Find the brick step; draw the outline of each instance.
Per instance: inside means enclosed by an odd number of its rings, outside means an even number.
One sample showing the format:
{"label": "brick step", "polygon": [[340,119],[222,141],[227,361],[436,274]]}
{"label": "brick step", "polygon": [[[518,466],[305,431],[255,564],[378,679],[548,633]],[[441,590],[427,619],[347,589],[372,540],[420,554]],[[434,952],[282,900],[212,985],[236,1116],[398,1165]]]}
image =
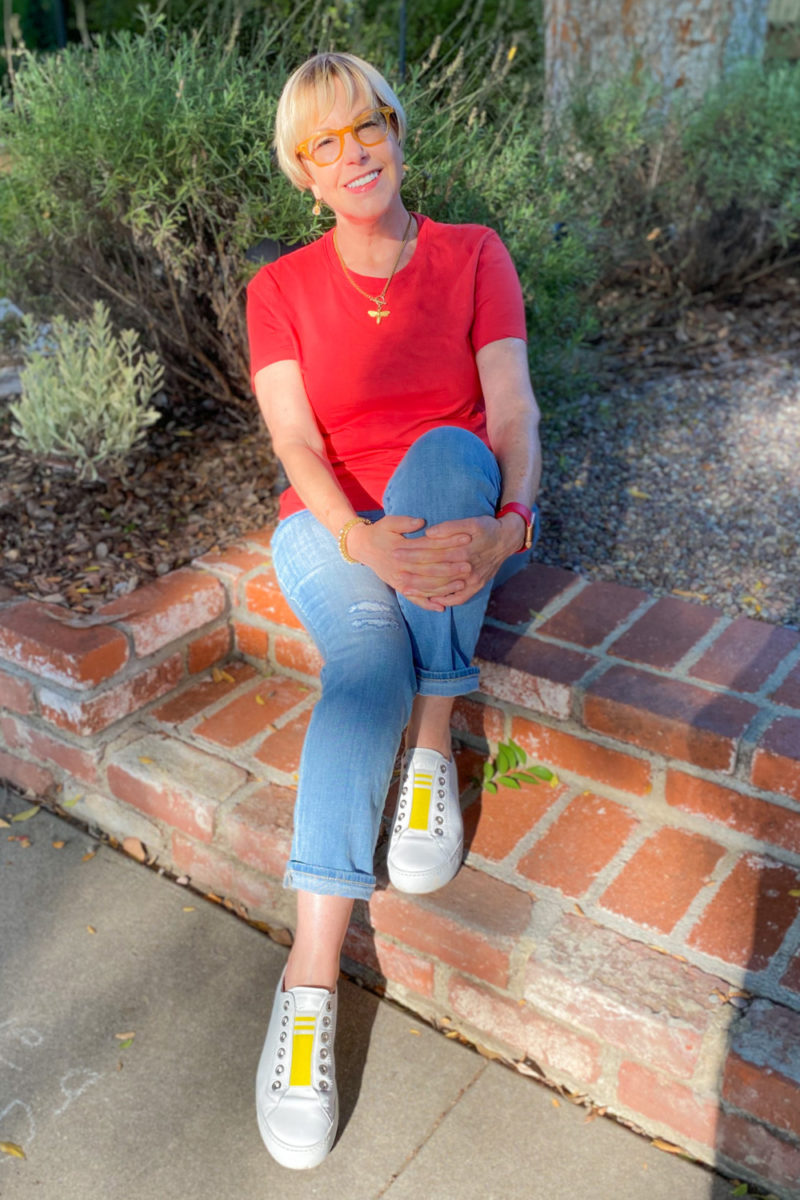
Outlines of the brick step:
{"label": "brick step", "polygon": [[[414,899],[388,888],[379,848],[379,888],[369,905],[358,904],[344,950],[349,969],[421,1014],[486,1045],[540,1075],[731,1171],[800,1198],[800,814],[800,636],[672,598],[660,600],[614,584],[592,584],[555,568],[533,568],[496,592],[480,645],[482,692],[459,701],[454,718],[467,847],[466,865],[447,889]],[[268,562],[268,532],[136,593],[85,626],[26,601],[0,603],[0,776],[58,800],[72,815],[115,836],[139,838],[154,860],[270,925],[293,928],[293,897],[280,884],[289,849],[300,749],[317,694],[319,657],[283,601]],[[480,783],[488,750],[511,738],[559,777],[553,783],[487,792]]]}

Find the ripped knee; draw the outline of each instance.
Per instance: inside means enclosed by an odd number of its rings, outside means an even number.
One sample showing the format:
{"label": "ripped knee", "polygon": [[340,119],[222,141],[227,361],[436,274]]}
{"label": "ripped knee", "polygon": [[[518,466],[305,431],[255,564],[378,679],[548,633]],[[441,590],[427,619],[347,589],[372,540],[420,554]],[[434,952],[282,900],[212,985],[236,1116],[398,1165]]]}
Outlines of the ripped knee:
{"label": "ripped knee", "polygon": [[365,601],[354,602],[348,609],[348,615],[350,626],[353,630],[368,629],[399,629],[400,625],[396,612],[392,605],[384,601]]}

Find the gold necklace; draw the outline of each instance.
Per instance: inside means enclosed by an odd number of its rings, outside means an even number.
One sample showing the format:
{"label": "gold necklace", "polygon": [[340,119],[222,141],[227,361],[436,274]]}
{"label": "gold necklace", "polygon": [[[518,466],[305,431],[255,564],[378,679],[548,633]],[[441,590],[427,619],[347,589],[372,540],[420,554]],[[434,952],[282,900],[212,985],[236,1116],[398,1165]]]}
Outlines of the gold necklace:
{"label": "gold necklace", "polygon": [[390,310],[384,310],[387,291],[398,266],[401,257],[409,237],[413,218],[410,213],[399,251],[386,281],[380,293],[376,297],[369,294],[356,283],[344,261],[338,247],[335,229],[333,235],[333,245],[344,273],[349,283],[363,296],[372,302],[375,308],[367,311],[367,315],[374,318],[378,327],[381,321],[390,315]]}

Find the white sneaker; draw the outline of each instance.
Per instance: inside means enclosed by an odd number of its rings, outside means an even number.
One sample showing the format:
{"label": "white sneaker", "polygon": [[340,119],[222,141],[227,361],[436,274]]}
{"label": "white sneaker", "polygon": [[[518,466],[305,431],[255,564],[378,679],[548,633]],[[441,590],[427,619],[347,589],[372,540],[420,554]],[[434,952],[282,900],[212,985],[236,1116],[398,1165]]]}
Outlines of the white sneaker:
{"label": "white sneaker", "polygon": [[330,1152],[338,1127],[338,1096],[335,1077],[334,1048],[338,996],[322,988],[298,987],[283,992],[283,974],[276,995],[256,1078],[256,1104],[259,1129],[266,1147],[277,1162],[288,1168],[307,1169],[319,1165]]}
{"label": "white sneaker", "polygon": [[435,891],[453,878],[461,864],[463,849],[463,827],[455,762],[432,749],[417,748],[404,754],[398,802],[387,859],[390,882],[401,891],[418,894]]}

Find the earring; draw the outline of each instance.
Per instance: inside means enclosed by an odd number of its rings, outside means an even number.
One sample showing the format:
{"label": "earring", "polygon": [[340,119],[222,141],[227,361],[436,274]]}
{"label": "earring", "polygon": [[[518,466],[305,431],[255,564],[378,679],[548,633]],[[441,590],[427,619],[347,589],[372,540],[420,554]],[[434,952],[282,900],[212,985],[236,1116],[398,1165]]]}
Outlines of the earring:
{"label": "earring", "polygon": [[410,168],[408,164],[404,161],[402,165],[402,170],[404,175],[409,172]]}
{"label": "earring", "polygon": [[317,217],[321,215],[321,207],[319,199],[315,199],[315,202],[312,208],[312,214]]}

